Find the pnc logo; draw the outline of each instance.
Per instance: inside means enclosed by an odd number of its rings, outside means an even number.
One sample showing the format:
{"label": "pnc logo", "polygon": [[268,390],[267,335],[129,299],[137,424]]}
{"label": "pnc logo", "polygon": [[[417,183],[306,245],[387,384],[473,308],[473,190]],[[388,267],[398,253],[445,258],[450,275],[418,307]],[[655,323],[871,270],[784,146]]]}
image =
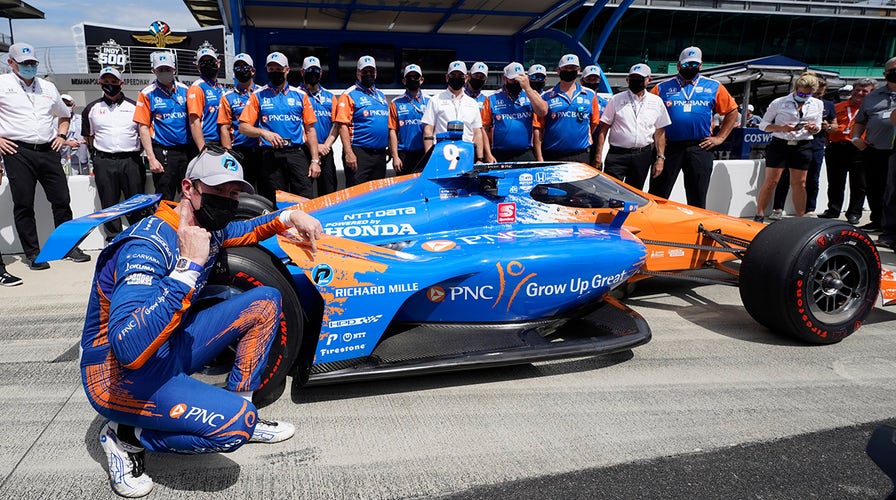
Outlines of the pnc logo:
{"label": "pnc logo", "polygon": [[170,409],[169,414],[170,417],[176,419],[181,417],[186,411],[188,407],[182,403],[174,406]]}
{"label": "pnc logo", "polygon": [[456,247],[456,242],[449,240],[433,240],[425,242],[421,245],[423,249],[427,251],[436,253],[443,252],[450,250]]}
{"label": "pnc logo", "polygon": [[431,302],[438,303],[442,302],[446,297],[445,291],[442,287],[438,286],[431,286],[427,291],[427,297]]}

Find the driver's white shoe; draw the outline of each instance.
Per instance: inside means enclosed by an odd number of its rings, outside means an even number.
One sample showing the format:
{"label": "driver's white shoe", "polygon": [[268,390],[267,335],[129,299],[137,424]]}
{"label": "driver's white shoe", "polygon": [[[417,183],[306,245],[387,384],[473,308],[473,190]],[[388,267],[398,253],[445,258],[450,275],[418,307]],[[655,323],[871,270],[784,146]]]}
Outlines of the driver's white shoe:
{"label": "driver's white shoe", "polygon": [[295,432],[295,427],[291,423],[280,421],[272,421],[264,420],[259,418],[252,436],[249,443],[275,443],[284,441],[292,437]]}
{"label": "driver's white shoe", "polygon": [[144,458],[145,452],[144,448],[125,443],[119,439],[109,422],[106,422],[101,429],[99,437],[100,443],[107,457],[108,470],[112,487],[116,494],[124,497],[133,498],[142,497],[150,493],[153,487],[153,481],[144,471]]}

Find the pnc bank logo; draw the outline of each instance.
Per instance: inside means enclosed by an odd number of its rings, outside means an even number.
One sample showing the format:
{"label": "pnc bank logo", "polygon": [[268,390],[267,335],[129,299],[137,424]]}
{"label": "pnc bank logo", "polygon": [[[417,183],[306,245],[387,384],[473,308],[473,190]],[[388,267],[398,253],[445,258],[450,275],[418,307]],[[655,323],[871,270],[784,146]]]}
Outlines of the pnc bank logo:
{"label": "pnc bank logo", "polygon": [[445,290],[439,286],[431,286],[427,291],[427,297],[431,302],[438,303],[442,302],[446,296]]}
{"label": "pnc bank logo", "polygon": [[170,418],[176,419],[180,418],[187,410],[188,406],[182,403],[176,405],[170,409],[169,414]]}
{"label": "pnc bank logo", "polygon": [[200,421],[212,427],[217,427],[219,423],[223,422],[225,418],[223,414],[219,413],[195,406],[191,407],[184,403],[180,403],[172,407],[169,411],[169,416],[173,419],[179,419]]}

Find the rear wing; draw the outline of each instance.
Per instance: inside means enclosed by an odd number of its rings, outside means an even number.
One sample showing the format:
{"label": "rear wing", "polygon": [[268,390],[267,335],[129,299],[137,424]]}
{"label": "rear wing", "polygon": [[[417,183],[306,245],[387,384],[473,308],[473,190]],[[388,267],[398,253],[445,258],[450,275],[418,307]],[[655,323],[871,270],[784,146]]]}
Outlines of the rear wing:
{"label": "rear wing", "polygon": [[117,218],[146,208],[158,203],[161,198],[162,194],[141,194],[132,197],[118,204],[91,214],[74,219],[59,226],[51,233],[42,250],[35,260],[39,262],[44,262],[62,259],[76,246],[95,228],[101,224]]}

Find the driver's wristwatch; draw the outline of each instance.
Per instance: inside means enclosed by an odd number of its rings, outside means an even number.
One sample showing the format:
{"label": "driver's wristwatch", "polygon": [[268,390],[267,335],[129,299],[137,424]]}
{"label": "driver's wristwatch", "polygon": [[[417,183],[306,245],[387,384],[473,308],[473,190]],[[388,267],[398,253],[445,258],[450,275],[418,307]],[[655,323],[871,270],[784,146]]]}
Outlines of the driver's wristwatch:
{"label": "driver's wristwatch", "polygon": [[175,267],[175,271],[180,272],[195,271],[201,273],[204,268],[199,264],[191,260],[184,257],[180,257],[177,261]]}

